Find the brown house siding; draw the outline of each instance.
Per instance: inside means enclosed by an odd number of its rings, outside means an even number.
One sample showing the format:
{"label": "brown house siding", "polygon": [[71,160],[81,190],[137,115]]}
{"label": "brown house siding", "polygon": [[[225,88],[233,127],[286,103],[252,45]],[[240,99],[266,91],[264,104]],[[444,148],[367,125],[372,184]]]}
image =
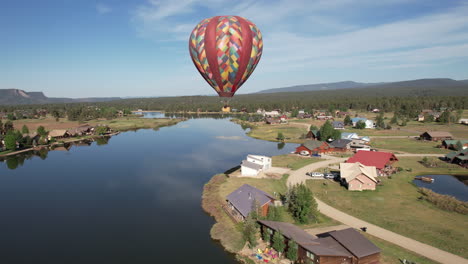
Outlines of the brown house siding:
{"label": "brown house siding", "polygon": [[360,264],[376,264],[380,263],[380,253],[375,253],[377,254],[370,255],[359,259],[357,263]]}

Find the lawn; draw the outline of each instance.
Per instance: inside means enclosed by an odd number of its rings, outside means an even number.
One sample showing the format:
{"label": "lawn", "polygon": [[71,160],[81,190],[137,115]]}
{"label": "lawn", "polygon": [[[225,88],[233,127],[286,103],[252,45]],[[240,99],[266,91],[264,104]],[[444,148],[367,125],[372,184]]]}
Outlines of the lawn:
{"label": "lawn", "polygon": [[399,139],[391,138],[373,138],[371,141],[371,146],[378,149],[382,149],[404,152],[419,154],[445,154],[450,152],[453,150],[449,150],[442,148],[435,147],[441,143],[428,141],[424,141],[410,138],[397,138]]}
{"label": "lawn", "polygon": [[407,158],[401,158],[396,165],[405,169],[411,168],[412,172],[403,171],[390,178],[381,178],[383,185],[378,187],[376,191],[350,192],[337,183],[324,185],[322,180],[308,180],[307,184],[318,198],[338,209],[369,222],[403,235],[464,257],[468,257],[466,245],[468,244],[468,216],[442,210],[427,202],[419,200],[420,195],[412,182],[413,176],[424,174],[453,174],[468,175],[467,170],[460,167],[456,168],[426,168],[419,163],[419,158]]}
{"label": "lawn", "polygon": [[401,247],[366,233],[361,233],[378,247],[381,249],[381,263],[387,264],[402,263],[399,261],[405,259],[413,262],[420,264],[434,264],[438,263],[424,257],[413,252],[407,250]]}
{"label": "lawn", "polygon": [[291,170],[296,170],[301,168],[305,166],[316,162],[321,161],[321,159],[319,158],[307,157],[303,157],[296,155],[281,155],[277,156],[272,157],[272,166],[277,167],[285,167],[293,169]]}
{"label": "lawn", "polygon": [[278,141],[277,138],[279,132],[283,133],[284,137],[286,138],[285,142],[301,143],[305,140],[300,138],[308,132],[305,126],[301,127],[296,125],[291,124],[287,124],[271,125],[262,124],[252,128],[248,135],[254,138],[270,141]]}
{"label": "lawn", "polygon": [[401,128],[401,129],[410,130],[416,132],[417,132],[418,135],[423,133],[427,131],[444,131],[449,132],[457,139],[468,139],[468,127],[467,125],[457,124],[442,124],[434,122],[430,123],[426,123],[414,121],[410,121],[412,122],[408,122],[407,126]]}

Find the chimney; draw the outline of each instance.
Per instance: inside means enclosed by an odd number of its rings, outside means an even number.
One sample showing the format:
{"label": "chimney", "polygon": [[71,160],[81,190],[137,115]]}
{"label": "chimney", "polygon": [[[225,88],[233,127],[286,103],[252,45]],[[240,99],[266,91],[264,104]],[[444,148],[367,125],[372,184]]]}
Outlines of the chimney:
{"label": "chimney", "polygon": [[250,191],[248,194],[249,196],[249,200],[252,198],[251,195]]}

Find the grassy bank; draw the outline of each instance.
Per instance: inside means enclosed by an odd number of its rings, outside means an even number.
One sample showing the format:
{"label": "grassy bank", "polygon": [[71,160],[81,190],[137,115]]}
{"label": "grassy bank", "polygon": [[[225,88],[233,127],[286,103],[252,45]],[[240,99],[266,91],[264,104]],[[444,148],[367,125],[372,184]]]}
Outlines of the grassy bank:
{"label": "grassy bank", "polygon": [[62,118],[57,121],[52,116],[48,116],[40,119],[28,119],[16,120],[13,122],[15,129],[21,129],[25,124],[30,131],[36,131],[39,126],[43,126],[48,131],[55,129],[70,129],[84,124],[88,124],[93,126],[100,125],[108,125],[113,131],[124,131],[145,128],[155,128],[172,125],[176,124],[182,120],[178,119],[151,119],[132,116],[116,118],[111,120],[101,119],[95,120],[91,120],[81,123],[77,121],[70,121],[64,118]]}
{"label": "grassy bank", "polygon": [[356,133],[360,136],[414,136],[419,135],[415,132],[395,129],[386,130],[382,129],[383,130],[375,129],[358,129],[350,127],[345,128],[347,129],[341,131],[348,133]]}
{"label": "grassy bank", "polygon": [[460,167],[456,168],[426,168],[419,163],[420,158],[403,158],[395,165],[405,168],[411,168],[412,172],[403,171],[390,178],[381,178],[383,185],[378,187],[376,191],[350,192],[337,183],[333,184],[323,185],[321,180],[308,181],[307,184],[318,198],[330,205],[351,215],[403,235],[464,257],[468,257],[466,246],[468,242],[468,216],[453,212],[445,211],[426,201],[418,199],[421,195],[412,183],[414,176],[424,174],[455,174],[466,175],[468,172]]}
{"label": "grassy bank", "polygon": [[405,152],[419,154],[445,154],[450,152],[453,150],[449,150],[442,148],[436,148],[441,142],[424,141],[415,139],[401,138],[393,139],[395,138],[373,138],[371,142],[372,147],[379,149],[393,150],[396,152]]}

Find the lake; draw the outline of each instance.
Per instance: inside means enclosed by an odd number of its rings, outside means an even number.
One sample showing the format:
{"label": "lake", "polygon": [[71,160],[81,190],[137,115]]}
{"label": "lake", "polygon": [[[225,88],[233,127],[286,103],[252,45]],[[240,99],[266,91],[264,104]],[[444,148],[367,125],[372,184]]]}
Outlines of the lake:
{"label": "lake", "polygon": [[431,190],[440,194],[449,195],[453,196],[459,200],[464,201],[468,201],[468,186],[462,181],[467,179],[462,176],[442,175],[421,175],[424,176],[434,178],[434,183],[427,183],[420,180],[412,180],[418,187],[423,187]]}
{"label": "lake", "polygon": [[233,256],[225,252],[221,246],[210,238],[209,232],[214,220],[201,209],[201,197],[203,186],[215,174],[223,172],[239,164],[249,153],[275,155],[291,152],[296,144],[287,144],[280,150],[276,142],[268,142],[249,138],[240,126],[225,119],[190,119],[171,127],[164,127],[156,131],[148,129],[122,133],[106,141],[94,142],[89,145],[73,146],[67,151],[53,151],[21,161],[9,169],[6,162],[0,164],[0,248],[0,263],[45,263],[49,264],[90,263],[236,263]]}

